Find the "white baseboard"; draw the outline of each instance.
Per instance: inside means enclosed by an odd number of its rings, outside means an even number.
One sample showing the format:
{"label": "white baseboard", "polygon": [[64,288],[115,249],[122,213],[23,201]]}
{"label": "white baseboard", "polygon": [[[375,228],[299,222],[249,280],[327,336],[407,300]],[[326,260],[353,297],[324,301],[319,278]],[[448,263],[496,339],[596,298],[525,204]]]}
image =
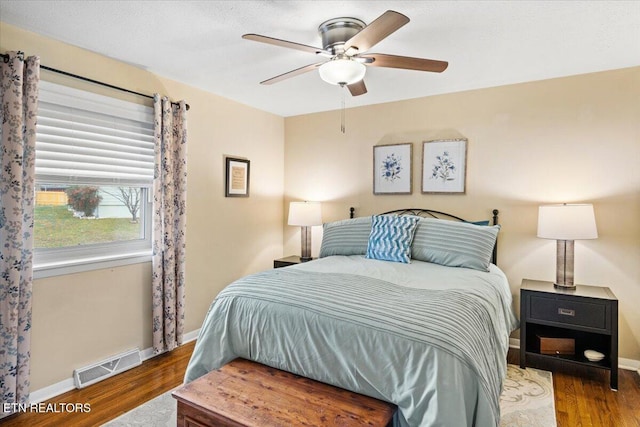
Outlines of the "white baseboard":
{"label": "white baseboard", "polygon": [[[73,377],[69,378],[54,384],[35,391],[31,391],[29,402],[32,403],[40,403],[76,388]],[[186,333],[183,337],[183,345],[196,339],[197,339],[200,330],[199,329]],[[153,348],[148,348],[141,351],[141,358],[143,362],[157,355],[153,353]]]}
{"label": "white baseboard", "polygon": [[189,332],[183,335],[183,343],[187,343],[195,340],[198,338],[200,331],[200,327],[199,329]]}
{"label": "white baseboard", "polygon": [[631,370],[637,370],[640,375],[640,361],[636,360],[623,358],[619,358],[619,367],[620,369]]}
{"label": "white baseboard", "polygon": [[54,384],[32,392],[30,393],[29,398],[30,403],[40,403],[47,400],[76,388],[72,377],[59,382]]}
{"label": "white baseboard", "polygon": [[[636,370],[640,376],[640,360],[629,359],[625,358],[618,358],[618,366],[620,369],[631,370]],[[509,338],[509,348],[520,349],[520,340],[516,338]]]}

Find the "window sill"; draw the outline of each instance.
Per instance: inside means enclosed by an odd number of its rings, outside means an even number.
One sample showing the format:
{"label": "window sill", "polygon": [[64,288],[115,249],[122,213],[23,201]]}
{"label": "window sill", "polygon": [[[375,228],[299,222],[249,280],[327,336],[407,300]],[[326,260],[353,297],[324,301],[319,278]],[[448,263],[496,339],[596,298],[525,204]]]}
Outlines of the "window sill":
{"label": "window sill", "polygon": [[114,256],[104,256],[78,259],[71,261],[44,263],[34,264],[33,271],[33,279],[39,279],[101,269],[104,269],[140,263],[151,262],[152,256],[151,251],[143,251],[145,252],[127,253]]}

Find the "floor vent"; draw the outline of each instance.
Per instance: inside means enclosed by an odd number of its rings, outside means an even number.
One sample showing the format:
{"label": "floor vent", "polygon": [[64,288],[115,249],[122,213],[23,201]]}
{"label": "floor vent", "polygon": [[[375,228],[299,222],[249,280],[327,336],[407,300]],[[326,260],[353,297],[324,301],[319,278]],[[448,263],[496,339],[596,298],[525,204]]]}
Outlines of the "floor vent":
{"label": "floor vent", "polygon": [[103,380],[141,364],[141,358],[139,349],[133,349],[125,352],[98,363],[74,370],[74,379],[76,387],[79,389]]}

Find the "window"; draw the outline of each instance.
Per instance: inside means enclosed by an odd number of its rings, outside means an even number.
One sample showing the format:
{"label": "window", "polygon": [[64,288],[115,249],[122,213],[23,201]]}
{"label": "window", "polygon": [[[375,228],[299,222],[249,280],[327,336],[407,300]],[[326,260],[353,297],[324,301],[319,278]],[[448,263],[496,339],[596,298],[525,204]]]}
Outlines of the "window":
{"label": "window", "polygon": [[34,276],[41,277],[151,260],[151,192],[154,170],[153,108],[47,82],[41,82],[40,86],[36,150],[36,196],[34,234]]}

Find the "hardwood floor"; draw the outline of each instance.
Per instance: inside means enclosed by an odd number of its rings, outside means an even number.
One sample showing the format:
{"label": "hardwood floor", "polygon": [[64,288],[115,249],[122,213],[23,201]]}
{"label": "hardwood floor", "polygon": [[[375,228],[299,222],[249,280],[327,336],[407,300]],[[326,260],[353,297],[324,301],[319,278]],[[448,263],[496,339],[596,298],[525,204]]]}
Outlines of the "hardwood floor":
{"label": "hardwood floor", "polygon": [[185,370],[194,347],[195,341],[186,344],[169,353],[162,354],[146,361],[142,365],[100,382],[79,390],[73,390],[56,397],[46,402],[56,404],[63,403],[82,404],[86,403],[90,404],[90,412],[58,413],[40,413],[28,412],[16,414],[0,421],[1,427],[38,427],[53,426],[94,427],[102,424],[169,390],[173,389],[182,383]]}
{"label": "hardwood floor", "polygon": [[[572,364],[566,363],[561,366],[547,365],[538,367],[552,372],[553,376],[556,416],[558,427],[597,427],[601,426],[620,427],[640,427],[640,375],[633,371],[619,369],[619,391],[614,391],[609,388],[609,372],[603,369],[590,369]],[[508,362],[519,366],[519,350],[509,349]]]}
{"label": "hardwood floor", "polygon": [[[98,426],[181,384],[185,370],[194,346],[193,342],[184,345],[170,353],[158,356],[145,362],[141,366],[83,389],[70,391],[47,402],[53,404],[69,403],[90,404],[90,412],[60,413],[41,413],[29,412],[17,414],[0,421],[0,425],[8,427],[20,426],[29,427],[60,426]],[[559,369],[548,369],[553,371],[556,414],[559,427],[595,427],[600,426],[623,427],[640,427],[640,376],[634,371],[620,370],[619,391],[615,392],[609,389],[608,372],[603,370],[587,370],[571,366],[563,366]],[[518,364],[518,354],[516,350],[510,349],[508,359],[509,363]]]}

